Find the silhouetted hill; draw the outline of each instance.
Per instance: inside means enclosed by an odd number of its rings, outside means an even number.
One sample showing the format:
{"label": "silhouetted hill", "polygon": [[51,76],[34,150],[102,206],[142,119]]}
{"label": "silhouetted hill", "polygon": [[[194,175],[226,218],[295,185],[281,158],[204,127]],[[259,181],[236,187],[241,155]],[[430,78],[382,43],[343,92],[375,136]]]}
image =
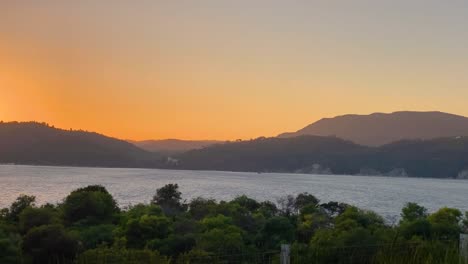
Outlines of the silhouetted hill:
{"label": "silhouetted hill", "polygon": [[[359,155],[363,155],[369,151],[368,147],[360,146],[348,141],[332,137],[304,136],[286,139],[280,138],[263,138],[247,141],[219,144],[208,147],[203,149],[190,151],[178,156],[179,162],[179,167],[191,169],[221,170],[238,171],[253,171],[264,172],[268,171],[283,172],[306,171],[317,171],[322,168],[325,170],[331,167],[335,168],[334,173],[345,173],[351,170],[350,163],[347,161],[354,156]],[[318,163],[322,166],[314,168]]]}
{"label": "silhouetted hill", "polygon": [[19,122],[13,122],[9,123],[0,123],[0,163],[7,163],[49,165],[92,166],[115,167],[155,167],[157,163],[156,155],[141,149],[127,142],[95,133],[80,131],[73,131],[58,129],[44,124],[33,122],[17,123]]}
{"label": "silhouetted hill", "polygon": [[468,118],[461,116],[439,112],[397,112],[389,114],[377,113],[369,115],[346,115],[333,118],[324,118],[296,132],[290,133],[285,133],[278,136],[282,138],[304,135],[334,136],[355,142],[354,143],[371,146],[377,146],[386,144],[405,139],[431,139],[445,137],[464,136],[468,136]]}
{"label": "silhouetted hill", "polygon": [[443,138],[430,140],[409,140],[401,141],[379,147],[368,147],[359,145],[334,137],[305,136],[290,138],[271,138],[248,141],[214,145],[203,149],[190,151],[178,156],[178,164],[173,164],[172,168],[207,170],[248,171],[269,172],[297,172],[327,174],[371,175],[403,176],[449,178],[468,178],[468,137]]}
{"label": "silhouetted hill", "polygon": [[128,141],[145,150],[152,152],[160,153],[168,155],[185,152],[191,150],[203,148],[220,142],[221,141],[207,140],[193,141],[189,140],[169,139],[163,140],[156,140],[134,141]]}

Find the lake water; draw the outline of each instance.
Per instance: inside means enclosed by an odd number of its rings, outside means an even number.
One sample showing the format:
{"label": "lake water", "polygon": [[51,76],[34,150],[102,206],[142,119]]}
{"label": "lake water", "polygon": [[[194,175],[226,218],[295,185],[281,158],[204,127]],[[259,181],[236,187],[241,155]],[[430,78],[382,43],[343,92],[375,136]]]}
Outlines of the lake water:
{"label": "lake water", "polygon": [[445,206],[468,210],[468,180],[404,178],[331,175],[290,174],[276,173],[250,173],[207,171],[188,171],[145,169],[128,169],[32,166],[0,165],[0,208],[7,207],[20,194],[36,195],[39,204],[47,202],[59,202],[74,189],[93,184],[99,184],[105,186],[116,199],[121,206],[143,202],[149,202],[157,189],[168,183],[178,183],[185,199],[189,200],[199,196],[221,200],[227,200],[239,195],[244,194],[259,200],[268,200],[275,201],[280,197],[290,194],[297,194],[303,192],[308,192],[319,198],[322,202],[333,201],[343,202],[355,205],[361,208],[373,210],[391,220],[396,219],[405,203],[410,202],[416,202],[433,211]]}

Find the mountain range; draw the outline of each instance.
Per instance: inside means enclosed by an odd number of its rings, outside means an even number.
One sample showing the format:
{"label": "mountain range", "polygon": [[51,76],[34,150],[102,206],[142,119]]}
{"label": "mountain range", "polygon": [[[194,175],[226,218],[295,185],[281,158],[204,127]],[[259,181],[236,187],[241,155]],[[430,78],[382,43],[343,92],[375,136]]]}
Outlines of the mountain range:
{"label": "mountain range", "polygon": [[202,170],[241,171],[262,172],[288,172],[322,174],[369,175],[375,176],[379,175],[405,177],[468,178],[468,137],[454,137],[425,140],[404,140],[377,147],[359,145],[352,142],[335,137],[311,136],[305,135],[291,138],[261,138],[249,141],[226,143],[187,152],[177,156],[178,163],[167,166],[167,168]]}
{"label": "mountain range", "polygon": [[79,166],[159,168],[173,169],[218,170],[268,172],[295,172],[329,174],[408,176],[421,177],[454,178],[468,178],[468,118],[439,112],[396,112],[391,114],[349,115],[320,120],[296,132],[283,134],[278,137],[266,138],[236,142],[171,140],[128,142],[96,133],[79,130],[69,130],[59,129],[44,123],[30,122],[0,122],[0,163]]}
{"label": "mountain range", "polygon": [[157,154],[148,152],[137,147],[125,141],[109,137],[96,133],[88,132],[80,130],[68,130],[58,129],[45,123],[29,122],[10,122],[8,123],[0,123],[0,163],[9,163],[43,165],[87,166],[112,167],[156,167],[160,158]]}
{"label": "mountain range", "polygon": [[383,113],[376,113],[368,115],[345,115],[332,118],[324,118],[301,129],[295,132],[281,134],[277,137],[283,138],[294,137],[304,135],[329,136],[335,136],[359,144],[369,146],[379,146],[406,139],[431,139],[445,137],[464,136],[468,136],[468,118],[466,117],[440,112],[417,112],[404,111],[387,114]]}
{"label": "mountain range", "polygon": [[133,141],[128,141],[131,143],[147,151],[154,152],[167,155],[172,155],[188,151],[190,150],[203,148],[213,144],[222,143],[222,141],[210,140],[191,140],[169,139],[162,140],[155,140]]}

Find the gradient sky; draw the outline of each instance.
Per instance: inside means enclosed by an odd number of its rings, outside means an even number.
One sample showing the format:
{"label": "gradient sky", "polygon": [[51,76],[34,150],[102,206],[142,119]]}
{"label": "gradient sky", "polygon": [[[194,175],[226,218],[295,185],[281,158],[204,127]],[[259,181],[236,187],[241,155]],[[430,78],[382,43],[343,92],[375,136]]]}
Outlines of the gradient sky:
{"label": "gradient sky", "polygon": [[428,0],[306,1],[244,0],[156,1],[90,1],[12,0],[0,2],[0,120],[43,121],[64,128],[80,128],[126,139],[182,138],[187,139],[247,139],[262,136],[273,136],[286,131],[294,131],[320,118],[350,113],[364,114],[402,110],[439,110],[468,116],[468,0],[439,1]]}

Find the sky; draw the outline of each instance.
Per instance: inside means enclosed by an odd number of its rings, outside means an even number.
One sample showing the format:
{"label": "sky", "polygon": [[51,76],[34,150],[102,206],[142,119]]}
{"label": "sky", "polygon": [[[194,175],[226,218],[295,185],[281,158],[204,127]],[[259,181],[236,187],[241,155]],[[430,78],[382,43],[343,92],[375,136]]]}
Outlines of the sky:
{"label": "sky", "polygon": [[57,127],[89,130],[120,138],[137,140],[170,138],[231,140],[271,136],[288,131],[295,131],[321,118],[347,114],[365,114],[406,110],[429,111],[436,110],[468,116],[468,1],[401,0],[307,1],[214,0],[186,1],[179,0],[99,1],[18,0],[0,2],[0,121],[44,121]]}

